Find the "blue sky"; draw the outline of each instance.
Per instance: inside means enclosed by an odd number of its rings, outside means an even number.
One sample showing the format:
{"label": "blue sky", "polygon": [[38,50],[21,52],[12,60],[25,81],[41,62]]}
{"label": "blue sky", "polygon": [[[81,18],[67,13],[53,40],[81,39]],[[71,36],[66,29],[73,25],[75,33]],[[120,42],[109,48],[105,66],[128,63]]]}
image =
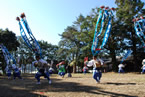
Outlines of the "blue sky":
{"label": "blue sky", "polygon": [[[111,7],[116,7],[116,5],[114,3],[115,0],[0,0],[0,13],[1,11],[0,18],[0,28],[5,29],[7,28],[15,33],[17,36],[20,35],[19,26],[17,20],[16,22],[16,17],[19,16],[20,16],[20,14],[24,12],[26,14],[26,18],[33,34],[37,40],[43,40],[54,45],[57,45],[60,40],[61,37],[57,34],[61,34],[67,27],[67,26],[71,26],[76,19],[80,14],[83,14],[85,16],[90,13],[92,8],[99,7],[103,5]],[[145,0],[141,0],[143,1]]]}

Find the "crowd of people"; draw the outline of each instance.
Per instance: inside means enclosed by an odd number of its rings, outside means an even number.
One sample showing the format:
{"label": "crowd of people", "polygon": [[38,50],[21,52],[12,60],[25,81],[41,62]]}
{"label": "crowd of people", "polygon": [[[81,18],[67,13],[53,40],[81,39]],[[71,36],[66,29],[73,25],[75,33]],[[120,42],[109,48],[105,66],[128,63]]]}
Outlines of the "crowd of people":
{"label": "crowd of people", "polygon": [[[36,80],[37,80],[36,84],[41,84],[40,79],[41,75],[42,76],[47,79],[49,84],[51,84],[52,83],[50,77],[51,74],[53,74],[54,70],[50,64],[46,63],[48,62],[40,58],[40,56],[36,56],[36,60],[32,62],[32,65],[36,67],[38,71],[35,75]],[[85,75],[90,67],[93,67],[93,79],[95,79],[97,83],[101,83],[100,82],[102,75],[102,68],[104,64],[103,60],[97,58],[97,56],[93,56],[93,58],[89,61],[87,57],[84,61],[84,65],[82,71],[84,75]],[[72,77],[72,66],[71,66],[66,62],[63,60],[59,62],[56,66],[58,73],[59,77],[60,75],[63,79],[67,72],[67,77]],[[8,77],[8,79],[11,79],[12,74],[11,74],[13,71],[13,79],[16,79],[18,77],[20,79],[24,79],[21,76],[21,68],[17,66],[11,62],[10,61],[10,65],[7,65],[5,69],[6,73],[6,74]],[[126,65],[121,63],[121,64],[118,65],[118,73],[123,73],[125,72],[124,69]],[[145,72],[145,59],[143,59],[142,62],[142,68],[141,66],[142,71],[141,74],[144,74]]]}

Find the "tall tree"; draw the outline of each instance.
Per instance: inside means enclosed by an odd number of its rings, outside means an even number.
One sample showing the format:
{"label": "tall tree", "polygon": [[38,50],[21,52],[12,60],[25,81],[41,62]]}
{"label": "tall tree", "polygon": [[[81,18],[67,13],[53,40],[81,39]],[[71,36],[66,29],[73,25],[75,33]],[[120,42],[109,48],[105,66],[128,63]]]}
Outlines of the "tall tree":
{"label": "tall tree", "polygon": [[14,32],[7,30],[9,29],[4,30],[0,29],[0,43],[4,44],[7,48],[9,51],[16,51],[18,46],[19,46],[19,41],[18,43],[17,38]]}
{"label": "tall tree", "polygon": [[[138,63],[137,58],[137,53],[136,49],[137,49],[136,47],[137,39],[134,28],[133,23],[132,21],[135,16],[143,13],[144,12],[143,5],[144,7],[144,3],[140,0],[116,0],[115,4],[116,3],[118,7],[118,9],[116,13],[117,17],[120,21],[124,27],[124,29],[123,29],[126,34],[127,36],[127,34],[131,34],[129,38],[128,36],[128,40],[130,37],[132,44],[131,42],[132,46],[134,60],[134,64],[137,64]],[[134,70],[136,70],[137,66],[138,65],[134,65]]]}
{"label": "tall tree", "polygon": [[[79,58],[79,54],[80,46],[81,46],[80,41],[78,37],[79,37],[78,31],[74,26],[70,27],[72,26],[68,26],[66,30],[65,28],[65,33],[64,31],[62,35],[61,35],[64,40],[69,40],[65,42],[72,42],[68,44],[70,44],[70,47],[69,46],[70,50],[71,51],[73,50],[70,48],[71,46],[73,49],[74,53],[72,54],[76,57],[71,59],[75,59],[76,60],[76,64],[74,64],[73,72],[76,72],[76,66],[78,63]],[[66,48],[66,46],[63,47]],[[69,52],[71,53],[73,52],[71,52]]]}
{"label": "tall tree", "polygon": [[40,45],[41,51],[42,49],[42,54],[43,58],[47,59],[48,60],[57,60],[58,58],[57,53],[58,47],[59,46],[50,44],[46,41],[40,40],[42,41],[38,41]]}
{"label": "tall tree", "polygon": [[[7,48],[10,53],[12,53],[12,51],[16,51],[18,46],[19,46],[19,41],[18,43],[17,38],[15,34],[16,33],[14,33],[11,31],[10,31],[7,29],[4,30],[0,29],[0,44],[2,44]],[[4,71],[6,64],[5,59],[4,61],[4,56],[2,54],[1,52],[0,57],[1,55],[0,62],[2,62],[2,66],[1,64],[2,67],[3,72]]]}

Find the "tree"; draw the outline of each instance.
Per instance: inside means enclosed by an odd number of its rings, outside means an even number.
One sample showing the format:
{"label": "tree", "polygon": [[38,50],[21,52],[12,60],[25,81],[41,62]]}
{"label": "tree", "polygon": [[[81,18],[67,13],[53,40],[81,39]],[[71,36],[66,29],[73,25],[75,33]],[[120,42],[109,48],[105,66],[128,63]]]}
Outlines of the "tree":
{"label": "tree", "polygon": [[46,41],[41,41],[43,40],[37,42],[39,43],[41,49],[43,58],[47,59],[48,60],[58,60],[57,52],[58,48],[58,47],[59,46],[50,44]]}
{"label": "tree", "polygon": [[[79,56],[80,40],[79,42],[78,36],[79,38],[77,29],[73,26],[72,27],[68,26],[70,27],[66,27],[68,28],[64,30],[66,31],[62,33],[64,34],[61,35],[64,41],[65,39],[67,43],[68,42],[67,44],[65,42],[61,42],[59,46],[59,47],[63,47],[64,48],[69,50],[70,51],[65,53],[69,53],[70,57],[72,55],[73,58],[71,59],[76,60],[76,64],[74,64],[73,72],[76,72],[76,66],[78,62]],[[67,45],[61,46],[64,44],[65,44]],[[67,59],[68,54],[67,56],[65,56]],[[72,52],[73,50],[74,52],[75,53]]]}
{"label": "tree", "polygon": [[[143,7],[144,5],[143,1],[142,3],[141,0],[116,0],[115,4],[116,3],[118,7],[118,9],[116,13],[118,20],[120,20],[120,22],[121,22],[124,29],[123,30],[125,31],[126,35],[128,34],[128,36],[130,35],[129,34],[131,34],[130,36],[131,37],[127,37],[126,38],[131,40],[132,47],[134,60],[134,64],[137,64],[138,62],[137,55],[136,57],[137,53],[137,50],[136,52],[137,48],[136,47],[137,39],[133,25],[133,22],[132,21],[135,16],[143,13],[144,11]],[[134,65],[134,70],[136,70],[137,66],[138,65]]]}
{"label": "tree", "polygon": [[9,29],[4,30],[0,29],[0,43],[1,43],[6,46],[9,51],[16,51],[18,46],[20,45],[18,41],[17,42],[17,38],[15,34],[16,33],[12,33],[14,32],[7,30]]}
{"label": "tree", "polygon": [[[12,51],[16,51],[18,46],[20,45],[18,41],[17,42],[17,38],[15,34],[16,33],[12,33],[14,32],[7,30],[9,29],[4,30],[0,29],[0,44],[2,44],[7,48],[10,53],[12,53]],[[0,57],[1,55],[0,62],[2,62],[2,67],[3,73],[6,66],[6,63],[4,59],[4,57],[1,52]]]}

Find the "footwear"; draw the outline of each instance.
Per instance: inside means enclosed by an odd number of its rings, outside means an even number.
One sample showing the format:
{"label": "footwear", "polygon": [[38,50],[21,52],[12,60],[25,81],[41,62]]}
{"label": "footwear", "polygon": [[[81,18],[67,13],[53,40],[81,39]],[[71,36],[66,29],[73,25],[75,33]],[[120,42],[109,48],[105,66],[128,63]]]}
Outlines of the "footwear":
{"label": "footwear", "polygon": [[38,84],[42,84],[39,82],[35,83]]}
{"label": "footwear", "polygon": [[143,72],[140,73],[143,74]]}
{"label": "footwear", "polygon": [[49,82],[50,85],[52,83],[50,79]]}
{"label": "footwear", "polygon": [[97,81],[98,85],[100,82],[101,81]]}

